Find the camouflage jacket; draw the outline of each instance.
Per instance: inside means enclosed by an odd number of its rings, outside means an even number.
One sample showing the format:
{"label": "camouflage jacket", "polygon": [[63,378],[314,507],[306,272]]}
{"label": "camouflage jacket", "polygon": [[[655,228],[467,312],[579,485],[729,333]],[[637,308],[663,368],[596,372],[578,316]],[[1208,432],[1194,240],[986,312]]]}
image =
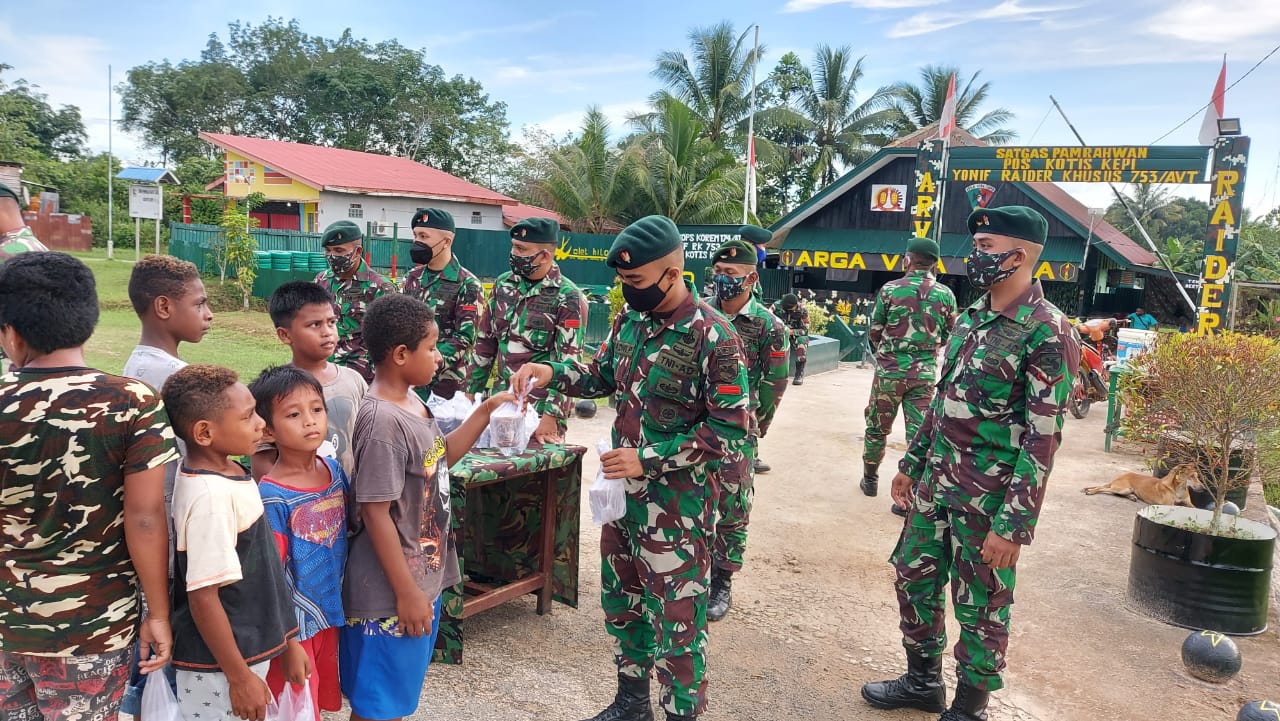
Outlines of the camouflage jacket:
{"label": "camouflage jacket", "polygon": [[922,500],[992,517],[992,529],[1004,538],[1026,545],[1032,540],[1054,454],[1060,441],[1063,416],[1081,356],[1066,316],[1045,298],[1038,280],[1004,311],[991,310],[987,294],[960,314],[949,342],[935,397],[898,470],[916,480],[915,492]]}
{"label": "camouflage jacket", "polygon": [[743,343],[744,359],[747,370],[747,381],[750,393],[751,434],[760,437],[765,436],[789,382],[788,357],[788,331],[782,321],[757,300],[753,298],[737,313],[730,316],[721,309],[719,299],[711,298],[706,302],[727,317]]}
{"label": "camouflage jacket", "polygon": [[483,288],[476,276],[460,264],[455,255],[440,272],[431,271],[425,266],[416,267],[406,275],[403,292],[427,303],[434,310],[439,330],[438,348],[443,359],[443,364],[432,385],[443,394],[450,394],[465,385],[473,347],[476,341],[476,322],[483,299]]}
{"label": "camouflage jacket", "polygon": [[874,350],[877,374],[885,378],[914,380],[923,379],[933,380],[935,374],[937,349],[945,343],[955,319],[957,308],[954,294],[946,286],[936,282],[931,271],[913,270],[903,277],[886,283],[878,292],[868,331],[870,344]]}
{"label": "camouflage jacket", "polygon": [[365,347],[361,327],[365,311],[369,303],[383,294],[397,292],[395,285],[389,280],[369,267],[362,259],[358,270],[351,279],[340,279],[330,270],[323,271],[316,275],[314,282],[329,290],[335,299],[334,307],[337,318],[338,342],[331,360],[335,363],[354,369],[371,382],[373,378],[372,366]]}
{"label": "camouflage jacket", "polygon": [[[497,278],[481,318],[469,378],[469,392],[478,393],[485,390],[496,367],[495,387],[505,388],[511,375],[527,362],[545,363],[578,359],[581,352],[588,310],[584,296],[574,283],[561,275],[559,267],[554,265],[543,279],[531,282],[509,272]],[[538,389],[529,396],[537,401],[536,412],[567,420],[571,409],[571,398],[554,389]]]}
{"label": "camouflage jacket", "polygon": [[783,308],[780,301],[774,304],[771,310],[784,324],[789,329],[793,346],[803,346],[809,344],[809,318],[807,309],[803,302],[799,303],[796,307],[789,311]]}
{"label": "camouflage jacket", "polygon": [[38,240],[30,228],[24,226],[19,230],[4,234],[0,234],[0,259],[27,252],[38,251],[48,251],[47,247]]}
{"label": "camouflage jacket", "polygon": [[741,342],[725,318],[697,297],[692,283],[686,282],[690,297],[668,317],[662,319],[627,308],[619,313],[605,342],[589,364],[571,360],[551,364],[553,372],[552,386],[575,397],[594,398],[614,394],[618,405],[612,437],[614,447],[638,447],[645,480],[653,481],[669,473],[683,472],[704,473],[706,464],[717,461],[744,444],[749,424],[749,396]]}

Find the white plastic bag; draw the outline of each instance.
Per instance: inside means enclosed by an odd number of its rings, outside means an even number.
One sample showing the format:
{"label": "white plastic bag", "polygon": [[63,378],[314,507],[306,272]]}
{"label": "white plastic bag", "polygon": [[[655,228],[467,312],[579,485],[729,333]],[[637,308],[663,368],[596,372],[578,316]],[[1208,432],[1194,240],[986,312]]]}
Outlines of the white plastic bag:
{"label": "white plastic bag", "polygon": [[523,452],[527,444],[528,437],[525,432],[525,414],[521,412],[519,405],[514,402],[506,402],[491,413],[489,425],[492,445],[500,450],[504,455],[509,456]]}
{"label": "white plastic bag", "polygon": [[315,721],[316,716],[309,688],[306,684],[297,688],[291,683],[286,683],[277,700],[278,711],[277,716],[278,721]]}
{"label": "white plastic bag", "polygon": [[181,710],[178,702],[163,671],[158,670],[147,675],[141,701],[141,717],[146,721],[183,721]]}
{"label": "white plastic bag", "polygon": [[457,391],[451,399],[445,399],[433,393],[428,398],[427,405],[438,424],[442,434],[448,434],[460,426],[470,414],[475,406],[467,400],[465,395]]}
{"label": "white plastic bag", "polygon": [[[625,479],[606,479],[602,463],[594,482],[589,492],[589,501],[592,513],[593,523],[598,526],[622,518],[625,513],[626,502]],[[608,441],[601,439],[595,445],[600,456],[612,449]]]}

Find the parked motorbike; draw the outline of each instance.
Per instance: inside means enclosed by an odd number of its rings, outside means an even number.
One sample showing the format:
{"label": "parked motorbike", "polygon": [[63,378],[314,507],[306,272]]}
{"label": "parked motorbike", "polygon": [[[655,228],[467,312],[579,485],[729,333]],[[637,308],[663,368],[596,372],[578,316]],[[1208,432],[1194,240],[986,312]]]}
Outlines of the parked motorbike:
{"label": "parked motorbike", "polygon": [[1074,326],[1081,339],[1081,362],[1068,404],[1068,411],[1077,419],[1085,419],[1093,402],[1106,402],[1109,392],[1110,366],[1115,360],[1115,353],[1103,342],[1108,333],[1115,329],[1128,325],[1129,321],[1106,318],[1099,318],[1075,323]]}

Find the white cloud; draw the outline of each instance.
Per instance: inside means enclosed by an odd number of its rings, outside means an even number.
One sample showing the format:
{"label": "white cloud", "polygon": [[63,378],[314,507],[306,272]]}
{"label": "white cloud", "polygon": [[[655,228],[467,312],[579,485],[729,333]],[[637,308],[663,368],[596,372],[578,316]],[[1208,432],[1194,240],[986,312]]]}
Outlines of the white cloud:
{"label": "white cloud", "polygon": [[832,5],[845,5],[853,8],[870,9],[900,9],[922,7],[939,4],[945,0],[788,0],[782,12],[806,12]]}
{"label": "white cloud", "polygon": [[[600,106],[601,112],[609,119],[612,133],[615,138],[625,135],[630,129],[627,120],[630,116],[648,111],[649,107],[647,100],[632,100]],[[563,112],[533,123],[554,137],[558,137],[570,132],[579,132],[586,112],[586,107],[576,110]]]}
{"label": "white cloud", "polygon": [[1066,5],[1030,7],[1024,6],[1017,0],[1005,0],[1000,4],[974,12],[922,12],[895,23],[887,32],[888,38],[903,38],[928,34],[971,23],[985,20],[998,21],[1031,21],[1042,20],[1058,12],[1074,8]]}
{"label": "white cloud", "polygon": [[1199,43],[1223,43],[1274,32],[1280,29],[1280,3],[1273,0],[1261,2],[1257,0],[1179,0],[1148,20],[1145,29],[1151,33]]}
{"label": "white cloud", "polygon": [[575,17],[583,17],[585,13],[562,13],[527,22],[478,28],[428,36],[425,42],[426,48],[431,49],[468,43],[481,38],[519,35],[524,38],[528,33],[549,30],[563,20]]}
{"label": "white cloud", "polygon": [[628,74],[646,73],[653,67],[649,59],[630,56],[604,57],[591,57],[556,55],[540,55],[525,58],[520,62],[503,62],[486,71],[476,70],[476,75],[489,85],[499,88],[506,86],[518,86],[557,93],[582,92],[594,92],[611,77]]}

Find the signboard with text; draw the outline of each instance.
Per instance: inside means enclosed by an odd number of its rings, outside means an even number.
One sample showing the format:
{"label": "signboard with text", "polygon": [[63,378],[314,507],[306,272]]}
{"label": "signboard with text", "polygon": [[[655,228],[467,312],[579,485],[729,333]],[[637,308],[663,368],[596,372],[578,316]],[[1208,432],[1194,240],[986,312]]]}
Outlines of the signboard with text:
{"label": "signboard with text", "polygon": [[947,180],[969,183],[1034,182],[1065,182],[1163,184],[1207,183],[1206,171],[1209,148],[1204,146],[1040,146],[1036,147],[957,147],[950,150],[947,166]]}
{"label": "signboard with text", "polygon": [[158,185],[131,184],[129,188],[129,213],[132,218],[159,220],[162,216],[161,190]]}
{"label": "signboard with text", "polygon": [[1226,329],[1227,313],[1242,221],[1243,206],[1242,202],[1250,141],[1247,136],[1218,137],[1215,147],[1210,199],[1211,214],[1204,246],[1204,257],[1197,311],[1197,332],[1201,334],[1219,332]]}
{"label": "signboard with text", "polygon": [[[901,254],[874,253],[870,252],[803,250],[786,250],[781,253],[780,260],[783,266],[795,268],[822,268],[842,270],[857,270],[903,272]],[[1073,262],[1041,261],[1034,276],[1042,280],[1076,282],[1079,275],[1079,266]],[[937,271],[942,274],[967,275],[964,257],[944,257],[939,260]]]}

